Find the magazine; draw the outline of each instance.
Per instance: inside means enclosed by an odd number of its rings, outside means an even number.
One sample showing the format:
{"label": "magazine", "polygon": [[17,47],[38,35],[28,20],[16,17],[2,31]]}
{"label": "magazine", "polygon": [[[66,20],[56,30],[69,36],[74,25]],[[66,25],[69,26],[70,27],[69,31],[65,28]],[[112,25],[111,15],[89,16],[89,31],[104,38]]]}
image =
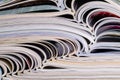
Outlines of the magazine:
{"label": "magazine", "polygon": [[[120,78],[118,74],[119,74],[120,58],[119,54],[120,50],[120,17],[119,0],[84,0],[86,1],[80,0],[0,0],[0,58],[0,75],[1,79],[6,80],[28,80],[51,79],[72,79],[70,78],[79,79],[113,79]],[[90,72],[93,70],[93,73]]]}

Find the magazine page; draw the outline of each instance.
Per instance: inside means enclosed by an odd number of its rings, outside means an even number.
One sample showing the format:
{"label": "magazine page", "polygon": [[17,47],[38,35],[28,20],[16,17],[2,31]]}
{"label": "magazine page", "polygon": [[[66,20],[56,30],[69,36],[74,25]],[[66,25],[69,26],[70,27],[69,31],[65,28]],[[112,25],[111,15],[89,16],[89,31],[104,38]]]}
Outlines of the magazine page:
{"label": "magazine page", "polygon": [[12,5],[8,6],[10,5],[7,6],[7,5],[3,7],[0,8],[1,10],[1,15],[2,15],[5,14],[3,15],[7,14],[5,15],[10,14],[18,14],[31,12],[35,13],[33,12],[49,12],[62,10],[62,8],[59,8],[56,4],[56,3],[52,1],[47,0],[45,1],[23,1],[16,3],[16,6],[14,3],[12,7]]}
{"label": "magazine page", "polygon": [[0,3],[0,5],[1,7],[9,4],[13,4],[18,1],[21,1],[19,0],[1,0]]}
{"label": "magazine page", "polygon": [[111,4],[115,6],[117,6],[115,7],[119,9],[120,5],[120,1],[118,0],[104,0]]}

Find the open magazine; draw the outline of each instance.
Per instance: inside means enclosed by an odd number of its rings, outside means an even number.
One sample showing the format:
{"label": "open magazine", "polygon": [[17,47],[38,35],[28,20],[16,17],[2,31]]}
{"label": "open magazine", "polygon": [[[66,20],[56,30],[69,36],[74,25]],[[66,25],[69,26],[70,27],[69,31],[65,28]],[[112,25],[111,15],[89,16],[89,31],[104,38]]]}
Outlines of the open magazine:
{"label": "open magazine", "polygon": [[[119,0],[0,0],[0,73],[3,80],[31,80],[48,79],[46,78],[53,79],[60,79],[58,78],[64,79],[73,78],[70,76],[74,76],[74,78],[89,79],[89,78],[94,79],[102,78],[107,79],[116,78],[120,78],[118,75],[119,71],[120,61],[119,63],[120,57],[120,13],[119,4],[120,4]],[[92,69],[93,73],[89,74]],[[100,78],[99,74],[103,74]],[[113,74],[118,74],[114,77]],[[83,75],[82,70],[84,73]],[[103,76],[106,75],[107,77]]]}

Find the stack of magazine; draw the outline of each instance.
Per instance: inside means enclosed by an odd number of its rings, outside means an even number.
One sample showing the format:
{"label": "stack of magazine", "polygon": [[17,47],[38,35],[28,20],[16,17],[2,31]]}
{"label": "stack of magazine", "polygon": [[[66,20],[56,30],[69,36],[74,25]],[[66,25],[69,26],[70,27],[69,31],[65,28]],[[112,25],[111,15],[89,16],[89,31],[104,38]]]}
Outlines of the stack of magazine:
{"label": "stack of magazine", "polygon": [[72,79],[79,80],[87,80],[91,79],[94,80],[98,79],[99,80],[103,79],[104,80],[108,79],[111,80],[116,79],[120,79],[119,73],[120,74],[120,0],[0,0],[0,78],[3,80],[54,80],[58,79],[63,80],[74,80]]}

